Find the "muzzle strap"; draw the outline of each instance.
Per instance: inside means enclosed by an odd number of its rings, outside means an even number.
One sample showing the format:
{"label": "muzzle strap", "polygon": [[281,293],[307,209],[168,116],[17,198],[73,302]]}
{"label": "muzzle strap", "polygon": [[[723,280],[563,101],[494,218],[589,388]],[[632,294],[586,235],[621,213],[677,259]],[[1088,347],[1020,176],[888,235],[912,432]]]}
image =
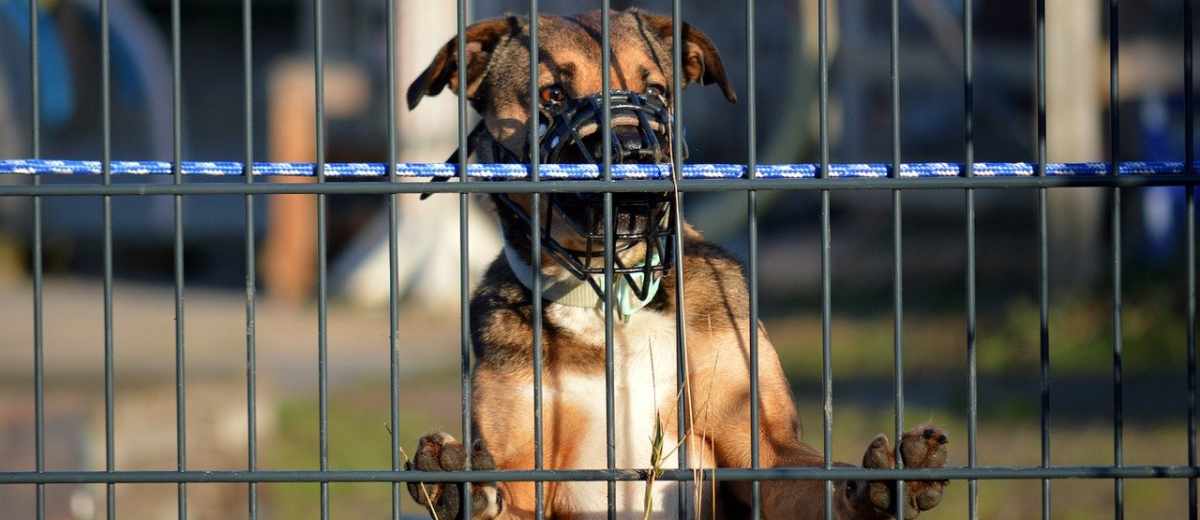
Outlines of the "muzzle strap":
{"label": "muzzle strap", "polygon": [[[542,275],[542,299],[552,303],[573,307],[603,310],[604,300],[593,288],[591,284],[573,277],[565,279],[553,279]],[[617,276],[614,282],[613,293],[614,314],[624,322],[628,322],[633,315],[653,301],[660,287],[661,277],[651,276],[651,281],[643,282],[641,273],[631,275],[637,278],[638,283],[646,283],[646,298],[640,298],[632,286],[621,276]],[[504,248],[504,253],[511,270],[522,285],[532,291],[534,274],[529,264],[520,258],[513,248],[506,244]],[[661,260],[656,253],[651,259],[651,264],[660,264]],[[594,277],[596,283],[603,286],[603,276]]]}

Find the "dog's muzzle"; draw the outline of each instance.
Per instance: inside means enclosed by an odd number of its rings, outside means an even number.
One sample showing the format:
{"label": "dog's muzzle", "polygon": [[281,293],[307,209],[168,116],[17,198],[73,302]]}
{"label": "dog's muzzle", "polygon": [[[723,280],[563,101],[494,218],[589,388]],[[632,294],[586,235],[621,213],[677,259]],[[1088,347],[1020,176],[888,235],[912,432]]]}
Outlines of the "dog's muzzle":
{"label": "dog's muzzle", "polygon": [[[647,95],[624,91],[614,91],[610,93],[611,159],[613,164],[660,163],[670,161],[670,145],[671,113],[665,99],[655,94]],[[603,159],[603,137],[599,130],[603,124],[603,96],[597,95],[542,105],[539,111],[540,160],[546,163],[572,163],[599,164]]]}
{"label": "dog's muzzle", "polygon": [[[613,193],[613,271],[641,301],[651,298],[653,289],[673,262],[673,242],[676,225],[673,215],[673,198],[667,193]],[[551,210],[542,221],[541,242],[544,250],[575,277],[590,284],[603,300],[604,291],[599,281],[603,281],[605,236],[604,195],[597,193],[555,193],[546,195]],[[670,161],[672,117],[667,102],[661,96],[614,90],[610,95],[611,160],[613,164],[659,163]],[[539,110],[540,160],[544,163],[600,163],[603,159],[603,96],[597,95],[544,105]],[[568,249],[551,235],[556,214],[582,239],[583,249]],[[531,239],[532,219],[524,209],[505,194],[498,194],[500,211],[511,213],[526,224],[526,238]],[[621,253],[644,245],[643,260],[635,264],[621,260]],[[507,156],[515,162],[528,162],[528,151],[524,161],[505,149]]]}

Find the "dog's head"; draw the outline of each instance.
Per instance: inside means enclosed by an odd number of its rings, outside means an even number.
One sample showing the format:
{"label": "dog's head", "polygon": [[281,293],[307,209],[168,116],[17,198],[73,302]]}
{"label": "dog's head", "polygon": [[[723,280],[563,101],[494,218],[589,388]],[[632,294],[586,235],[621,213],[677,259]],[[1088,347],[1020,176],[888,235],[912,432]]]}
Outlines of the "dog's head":
{"label": "dog's head", "polygon": [[[539,16],[538,106],[531,106],[528,19],[514,16],[484,20],[466,28],[466,67],[459,64],[457,37],[447,42],[406,92],[409,109],[415,108],[424,96],[438,94],[447,87],[457,94],[463,81],[468,101],[483,118],[467,143],[479,162],[529,162],[529,124],[539,124],[538,159],[548,163],[599,163],[603,150],[601,14],[596,11],[572,17]],[[672,92],[673,19],[632,9],[613,12],[610,18],[611,68],[609,72],[612,157],[614,163],[671,162],[671,113],[676,92]],[[565,269],[578,278],[588,277],[603,267],[602,196],[589,194],[552,195],[542,209],[548,272]],[[670,200],[665,194],[618,194],[614,196],[614,224],[618,270],[634,271],[633,264],[669,263],[670,258],[646,259],[667,254],[661,243],[671,235]],[[707,35],[685,23],[681,28],[683,42],[680,84],[717,85],[730,102],[737,100],[717,50]],[[527,252],[529,245],[530,195],[505,194],[495,197],[505,237],[510,245]]]}

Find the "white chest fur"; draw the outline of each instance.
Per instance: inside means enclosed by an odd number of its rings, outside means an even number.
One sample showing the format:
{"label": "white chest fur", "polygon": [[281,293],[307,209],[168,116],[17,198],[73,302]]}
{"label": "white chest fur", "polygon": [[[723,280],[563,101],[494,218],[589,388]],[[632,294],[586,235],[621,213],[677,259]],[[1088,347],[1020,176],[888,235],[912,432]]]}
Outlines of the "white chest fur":
{"label": "white chest fur", "polygon": [[[619,468],[650,468],[656,421],[661,420],[670,430],[674,431],[677,388],[675,322],[673,317],[647,310],[635,313],[627,323],[615,321],[613,340],[615,464]],[[604,373],[591,375],[575,375],[564,379],[554,391],[574,409],[584,411],[589,419],[587,431],[577,442],[576,456],[569,466],[575,469],[601,469],[607,466],[606,391]],[[578,337],[601,351],[605,345],[603,314],[591,309],[552,304],[547,307],[548,319],[559,327],[570,330]],[[581,512],[580,518],[602,518],[607,510],[606,483],[568,483],[564,489],[573,510]],[[618,482],[616,501],[619,518],[642,518],[645,482]],[[676,518],[678,484],[660,481],[653,489],[653,518]],[[677,468],[676,443],[672,435],[663,442],[661,468]]]}

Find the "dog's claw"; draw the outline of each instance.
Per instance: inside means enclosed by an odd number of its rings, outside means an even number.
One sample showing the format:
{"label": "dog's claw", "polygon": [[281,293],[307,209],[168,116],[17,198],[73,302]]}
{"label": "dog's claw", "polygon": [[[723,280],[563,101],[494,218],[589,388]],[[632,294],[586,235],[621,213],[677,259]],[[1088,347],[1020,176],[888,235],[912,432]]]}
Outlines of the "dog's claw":
{"label": "dog's claw", "polygon": [[[924,425],[905,433],[900,440],[900,452],[905,468],[938,468],[944,466],[947,458],[948,437],[941,429],[934,426]],[[904,502],[904,520],[916,519],[921,512],[936,507],[941,501],[947,481],[911,481],[906,483]],[[881,434],[874,438],[864,454],[862,464],[863,468],[891,469],[895,467],[895,453],[887,436]],[[884,514],[891,514],[894,510],[895,481],[873,481],[868,483],[865,498],[876,510]]]}

